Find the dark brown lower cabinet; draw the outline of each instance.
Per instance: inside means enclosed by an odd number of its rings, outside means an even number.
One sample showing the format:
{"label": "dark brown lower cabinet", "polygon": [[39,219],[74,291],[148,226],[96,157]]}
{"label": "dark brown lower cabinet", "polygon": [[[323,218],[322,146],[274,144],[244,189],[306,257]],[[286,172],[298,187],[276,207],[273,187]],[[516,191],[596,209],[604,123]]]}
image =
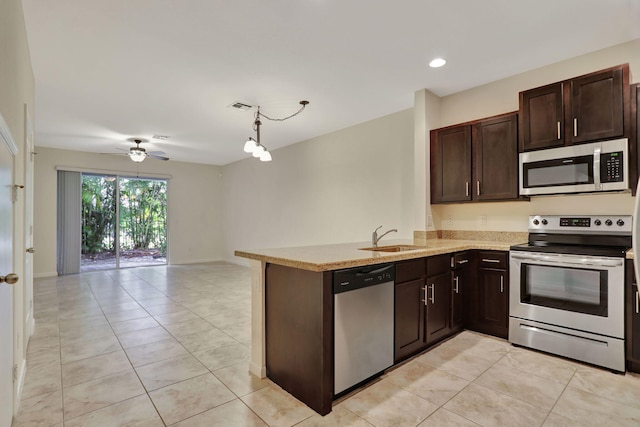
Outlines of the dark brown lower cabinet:
{"label": "dark brown lower cabinet", "polygon": [[454,269],[452,273],[451,304],[451,327],[453,333],[463,329],[469,320],[470,306],[469,296],[472,264],[470,252],[455,253],[454,260]]}
{"label": "dark brown lower cabinet", "polygon": [[395,288],[395,353],[394,360],[398,361],[421,350],[425,344],[425,306],[423,302],[424,298],[424,278],[402,283],[396,283]]}
{"label": "dark brown lower cabinet", "polygon": [[427,302],[426,303],[426,341],[427,345],[434,343],[450,335],[451,331],[450,323],[451,313],[451,273],[447,271],[436,276],[428,277],[426,283]]}
{"label": "dark brown lower cabinet", "polygon": [[475,278],[469,286],[469,320],[464,326],[471,330],[507,339],[508,335],[509,307],[508,252],[500,251],[488,251],[480,250],[474,251],[473,259]]}
{"label": "dark brown lower cabinet", "polygon": [[265,319],[266,369],[267,377],[321,415],[331,412],[333,394],[333,299],[332,272],[315,272],[272,264],[268,264],[266,270],[265,293]]}
{"label": "dark brown lower cabinet", "polygon": [[634,273],[634,268],[632,260],[626,260],[626,302],[625,306],[626,316],[626,352],[627,370],[634,372],[640,372],[640,296]]}

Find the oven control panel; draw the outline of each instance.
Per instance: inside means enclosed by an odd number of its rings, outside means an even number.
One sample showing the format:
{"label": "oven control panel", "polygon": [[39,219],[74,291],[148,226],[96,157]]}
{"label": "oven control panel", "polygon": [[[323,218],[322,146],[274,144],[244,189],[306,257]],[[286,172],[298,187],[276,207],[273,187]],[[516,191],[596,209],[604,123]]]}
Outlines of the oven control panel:
{"label": "oven control panel", "polygon": [[600,216],[568,215],[531,215],[529,219],[528,229],[530,233],[560,233],[583,234],[610,234],[631,235],[632,229],[632,215],[604,215]]}

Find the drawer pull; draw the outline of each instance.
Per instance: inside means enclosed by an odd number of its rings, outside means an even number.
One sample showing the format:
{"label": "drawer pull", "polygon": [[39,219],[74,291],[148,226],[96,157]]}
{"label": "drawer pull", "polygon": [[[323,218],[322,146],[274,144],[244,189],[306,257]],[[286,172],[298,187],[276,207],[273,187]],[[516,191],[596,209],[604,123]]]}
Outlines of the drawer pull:
{"label": "drawer pull", "polygon": [[464,264],[469,262],[469,260],[467,259],[463,260],[460,260],[456,262],[459,264]]}
{"label": "drawer pull", "polygon": [[457,295],[459,292],[459,277],[457,276],[455,277],[454,278],[455,285],[454,290]]}
{"label": "drawer pull", "polygon": [[492,259],[482,259],[482,262],[495,263],[500,263],[500,260]]}

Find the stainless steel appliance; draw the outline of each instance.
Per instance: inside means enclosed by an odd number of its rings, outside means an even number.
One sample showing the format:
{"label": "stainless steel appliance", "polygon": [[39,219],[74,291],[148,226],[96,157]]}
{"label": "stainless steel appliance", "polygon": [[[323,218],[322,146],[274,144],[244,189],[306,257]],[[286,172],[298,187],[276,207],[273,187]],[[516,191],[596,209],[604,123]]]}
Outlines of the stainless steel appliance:
{"label": "stainless steel appliance", "polygon": [[509,341],[516,344],[583,361],[621,372],[625,372],[624,327],[624,267],[625,253],[631,246],[632,216],[538,216],[529,216],[529,243],[511,246],[510,254]]}
{"label": "stainless steel appliance", "polygon": [[334,296],[334,396],[343,393],[371,378],[380,374],[394,363],[394,290],[395,268],[393,263],[336,271],[333,276]]}
{"label": "stainless steel appliance", "polygon": [[618,191],[629,189],[628,146],[628,139],[621,139],[520,153],[519,158],[520,195],[538,195],[587,192]]}

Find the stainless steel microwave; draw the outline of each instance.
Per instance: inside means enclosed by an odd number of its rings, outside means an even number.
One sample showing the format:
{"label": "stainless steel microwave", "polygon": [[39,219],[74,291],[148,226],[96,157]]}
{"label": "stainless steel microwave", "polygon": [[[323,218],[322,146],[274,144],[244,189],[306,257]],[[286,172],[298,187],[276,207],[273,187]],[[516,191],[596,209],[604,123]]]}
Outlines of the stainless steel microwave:
{"label": "stainless steel microwave", "polygon": [[629,188],[629,164],[628,139],[620,139],[521,153],[519,159],[520,195],[541,195],[625,190]]}

